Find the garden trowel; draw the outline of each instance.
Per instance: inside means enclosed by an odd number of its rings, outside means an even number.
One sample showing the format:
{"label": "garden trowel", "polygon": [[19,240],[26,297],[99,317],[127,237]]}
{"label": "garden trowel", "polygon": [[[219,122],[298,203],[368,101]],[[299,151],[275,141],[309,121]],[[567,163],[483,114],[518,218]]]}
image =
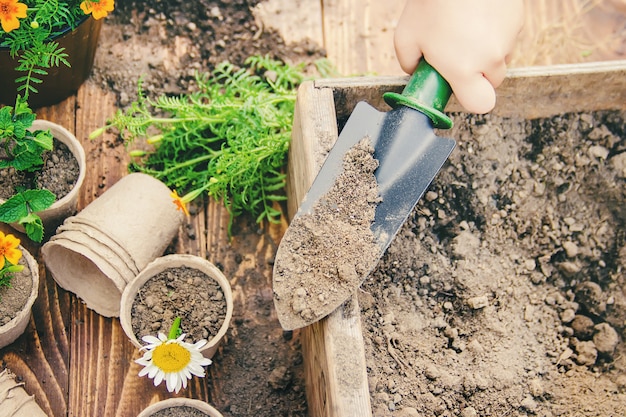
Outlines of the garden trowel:
{"label": "garden trowel", "polygon": [[[372,271],[411,212],[455,147],[456,141],[435,135],[434,128],[449,129],[453,121],[442,112],[451,94],[451,87],[431,65],[422,60],[401,94],[388,92],[382,96],[393,109],[383,113],[364,102],[359,102],[355,107],[286,232],[276,254],[273,279],[274,299],[280,323],[284,329],[291,330],[309,325],[328,315],[352,296],[357,288]],[[342,171],[344,156],[366,136],[373,148],[373,158],[378,161],[378,166],[374,172],[380,198],[376,206],[374,220],[370,226],[378,257],[368,264],[367,268],[347,284],[340,279],[328,282],[328,274],[316,278],[316,270],[309,270],[315,279],[303,280],[302,266],[292,267],[294,257],[304,260],[314,250],[299,254],[293,254],[299,249],[289,246],[290,235],[299,233],[297,217],[311,215],[319,201],[329,204],[326,196]],[[306,245],[325,244],[324,239],[331,240],[331,233],[316,231]],[[339,271],[354,260],[339,257],[331,260]],[[323,294],[319,289],[320,282],[328,287]]]}

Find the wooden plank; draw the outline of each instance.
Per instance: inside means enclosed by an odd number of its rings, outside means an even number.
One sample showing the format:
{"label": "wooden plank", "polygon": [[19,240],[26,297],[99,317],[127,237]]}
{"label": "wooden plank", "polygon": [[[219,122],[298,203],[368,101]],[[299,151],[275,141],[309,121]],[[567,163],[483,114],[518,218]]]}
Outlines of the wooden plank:
{"label": "wooden plank", "polygon": [[324,45],[331,63],[335,65],[339,73],[347,76],[376,74],[381,75],[399,75],[403,73],[395,57],[393,42],[393,33],[404,4],[404,0],[323,0],[323,19]]}
{"label": "wooden plank", "polygon": [[[626,109],[626,61],[616,61],[609,63],[596,63],[529,68],[511,71],[503,86],[495,114],[530,118],[551,116],[565,112],[611,109]],[[367,416],[372,414],[368,401],[358,399],[358,392],[366,393],[367,381],[363,382],[362,391],[352,389],[366,372],[364,362],[360,362],[361,350],[354,343],[363,341],[358,316],[358,305],[354,296],[351,301],[334,312],[328,317],[302,330],[303,337],[303,352],[306,363],[307,399],[312,415],[336,417]],[[374,104],[381,108],[385,106],[379,98],[380,91],[401,88],[405,77],[355,78],[333,80],[320,80],[299,95],[297,122],[294,127],[292,152],[318,152],[318,154],[290,155],[290,162],[299,164],[303,167],[290,167],[290,175],[303,184],[313,181],[317,171],[311,171],[310,167],[320,168],[319,159],[323,157],[318,146],[312,143],[302,144],[297,142],[313,141],[335,130],[326,123],[334,124],[352,110],[336,107],[337,120],[329,121],[325,112],[322,120],[304,120],[320,113],[308,109],[323,108],[329,109],[336,106],[334,99],[340,96],[342,105],[353,106],[363,98],[374,98]],[[301,202],[307,187],[293,186],[288,197]],[[346,350],[353,355],[353,361],[347,361],[345,355]],[[451,103],[452,110],[460,110],[457,104]],[[331,100],[327,90],[333,90],[333,100]],[[348,334],[351,343],[344,343]],[[350,308],[356,309],[353,316]],[[347,381],[345,375],[351,376]]]}
{"label": "wooden plank", "polygon": [[321,0],[268,0],[258,3],[252,10],[256,21],[260,31],[270,28],[278,31],[287,44],[293,43],[306,42],[310,41],[320,46],[324,44],[324,37],[322,29],[322,4]]}
{"label": "wooden plank", "polygon": [[606,61],[607,60],[618,60],[626,58],[626,38],[624,34],[624,11],[611,7],[610,2],[603,0],[568,0],[556,2],[551,0],[525,0],[525,25],[512,54],[511,65],[515,67]]}
{"label": "wooden plank", "polygon": [[[626,60],[516,68],[510,69],[507,73],[507,77],[497,91],[497,104],[491,113],[503,116],[522,116],[527,118],[546,117],[563,113],[581,111],[589,108],[600,109],[610,109],[621,108],[626,101],[626,91],[623,87],[623,79],[625,75]],[[345,121],[358,101],[365,101],[382,111],[390,110],[382,98],[383,93],[388,91],[401,92],[409,77],[386,76],[388,77],[358,77],[316,80],[315,87],[321,89],[330,88],[333,92],[337,120]],[[463,110],[453,96],[445,109],[449,112],[458,112]],[[535,104],[532,106],[520,105],[519,96]],[[592,93],[599,90],[605,93],[600,96]],[[312,122],[302,122],[314,125]]]}
{"label": "wooden plank", "polygon": [[[319,169],[326,155],[336,140],[338,134],[334,106],[329,105],[333,100],[332,89],[318,89],[313,82],[309,81],[301,85],[298,92],[292,128],[292,138],[287,166],[289,179],[287,184],[288,206],[288,212],[291,219],[295,214],[302,199],[308,190],[312,182],[312,178]],[[316,156],[318,159],[313,159],[308,156]]]}
{"label": "wooden plank", "polygon": [[[305,363],[305,380],[307,388],[307,400],[310,416],[346,416],[350,415],[366,417],[371,414],[371,410],[365,365],[365,355],[360,326],[360,314],[356,294],[352,299],[320,322],[302,329],[302,350]],[[337,127],[332,88],[318,88],[313,82],[306,82],[299,88],[292,132],[292,141],[289,155],[287,192],[289,204],[288,212],[292,218],[325,158],[337,138]],[[329,333],[332,337],[326,337]]]}

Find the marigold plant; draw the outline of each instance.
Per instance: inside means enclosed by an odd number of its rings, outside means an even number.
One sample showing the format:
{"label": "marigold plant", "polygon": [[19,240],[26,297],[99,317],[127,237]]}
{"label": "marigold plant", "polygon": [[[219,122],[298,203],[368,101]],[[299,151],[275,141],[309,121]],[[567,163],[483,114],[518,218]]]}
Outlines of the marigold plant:
{"label": "marigold plant", "polygon": [[[17,171],[34,171],[40,169],[43,164],[42,154],[53,149],[53,136],[49,130],[33,130],[32,126],[36,116],[30,107],[28,99],[31,93],[37,93],[36,85],[40,84],[50,68],[65,65],[70,66],[67,53],[54,39],[68,31],[74,30],[78,25],[91,16],[95,19],[101,19],[114,10],[114,0],[0,0],[0,48],[9,50],[11,57],[17,60],[16,71],[21,74],[15,80],[18,92],[14,106],[5,106],[0,109],[0,147],[3,151],[0,161],[0,169],[11,168]],[[48,190],[34,189],[25,189],[21,187],[0,206],[0,222],[22,224],[29,238],[40,243],[43,238],[43,222],[36,213],[50,207],[57,197]]]}
{"label": "marigold plant", "polygon": [[14,273],[21,271],[24,267],[18,263],[22,256],[22,252],[19,248],[20,240],[13,235],[0,232],[0,287],[10,286],[10,281]]}
{"label": "marigold plant", "polygon": [[41,77],[47,75],[48,69],[62,65],[69,65],[67,52],[53,39],[69,30],[73,30],[85,19],[91,15],[95,19],[103,18],[113,11],[115,6],[114,0],[0,0],[0,48],[8,48],[13,58],[18,57],[17,71],[24,74],[16,79],[18,89],[26,99],[30,93],[38,92],[35,85],[42,82]]}

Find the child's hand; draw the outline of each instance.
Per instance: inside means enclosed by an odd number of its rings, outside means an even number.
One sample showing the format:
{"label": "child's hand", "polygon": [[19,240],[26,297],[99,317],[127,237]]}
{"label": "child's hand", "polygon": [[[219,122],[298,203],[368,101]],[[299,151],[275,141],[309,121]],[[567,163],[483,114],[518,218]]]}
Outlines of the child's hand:
{"label": "child's hand", "polygon": [[491,111],[495,105],[496,98],[494,89],[505,79],[508,56],[522,27],[524,19],[523,8],[523,0],[408,0],[397,26],[394,39],[397,58],[403,70],[411,74],[422,56],[448,81],[459,103],[467,110],[474,113],[485,113]]}

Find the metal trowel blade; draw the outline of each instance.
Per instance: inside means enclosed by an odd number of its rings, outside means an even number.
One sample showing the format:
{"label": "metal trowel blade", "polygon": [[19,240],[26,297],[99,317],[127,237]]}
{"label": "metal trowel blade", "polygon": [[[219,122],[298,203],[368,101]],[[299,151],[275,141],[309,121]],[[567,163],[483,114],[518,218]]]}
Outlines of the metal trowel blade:
{"label": "metal trowel blade", "polygon": [[[284,329],[289,330],[304,327],[328,315],[352,296],[357,288],[370,273],[455,147],[455,140],[437,136],[430,118],[421,112],[405,106],[400,106],[388,112],[381,112],[364,102],[359,102],[355,108],[300,206],[295,218],[312,212],[317,201],[324,197],[341,173],[344,155],[364,137],[369,137],[374,150],[373,156],[380,164],[374,173],[382,201],[376,206],[375,219],[370,228],[375,237],[378,248],[378,258],[372,261],[372,268],[349,285],[344,282],[334,283],[324,296],[324,305],[318,305],[311,311],[295,308],[293,298],[297,296],[299,301],[305,302],[305,297],[319,297],[315,288],[306,288],[306,282],[298,282],[300,273],[283,268],[282,261],[290,247],[280,244],[276,255],[274,267],[274,298],[279,320]],[[289,226],[282,241],[288,243],[290,233],[298,232]],[[336,258],[336,265],[343,265],[353,260]]]}

